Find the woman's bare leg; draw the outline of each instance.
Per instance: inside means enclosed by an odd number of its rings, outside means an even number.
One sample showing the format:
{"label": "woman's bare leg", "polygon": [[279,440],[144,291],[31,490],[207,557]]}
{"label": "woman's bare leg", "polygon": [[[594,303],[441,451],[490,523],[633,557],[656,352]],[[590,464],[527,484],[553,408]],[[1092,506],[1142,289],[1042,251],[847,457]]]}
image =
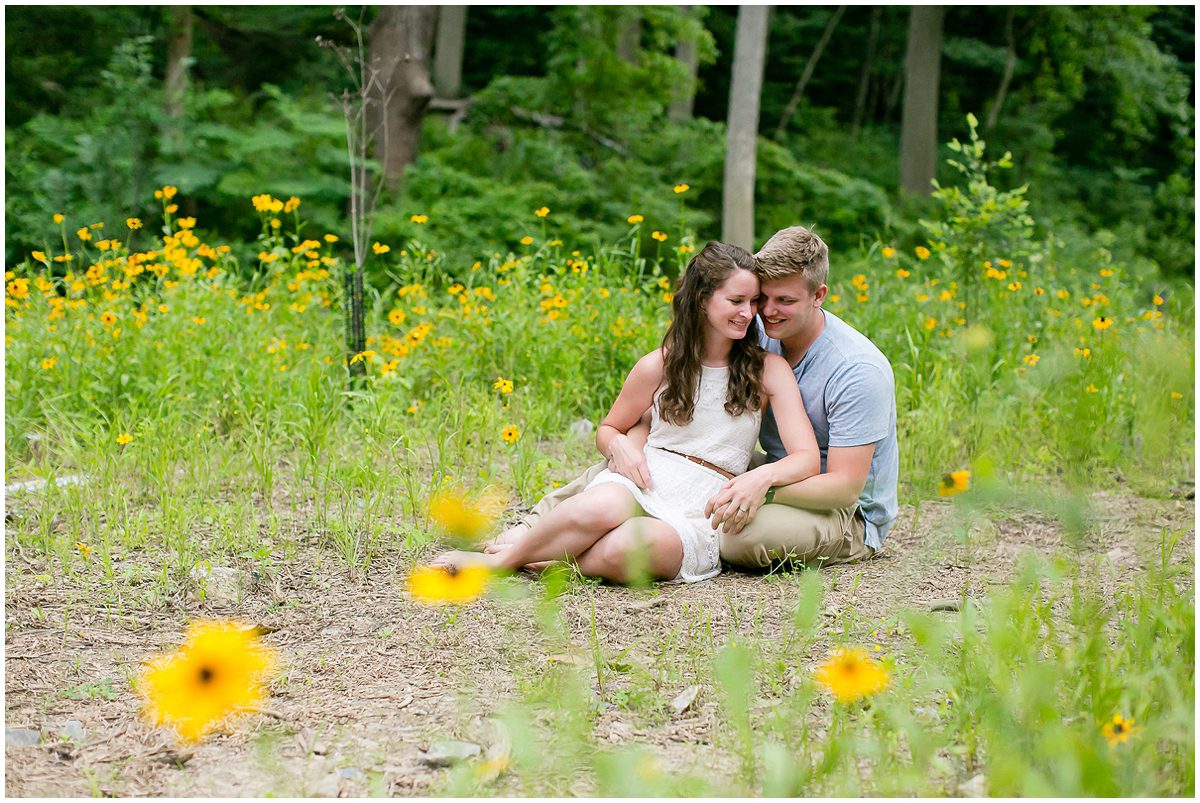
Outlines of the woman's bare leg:
{"label": "woman's bare leg", "polygon": [[453,568],[470,563],[488,565],[496,568],[515,569],[530,563],[574,558],[589,549],[595,542],[630,518],[636,510],[636,503],[632,493],[622,485],[615,483],[603,483],[563,502],[534,524],[532,528],[508,547],[491,554],[455,552],[443,553],[433,564]]}
{"label": "woman's bare leg", "polygon": [[633,517],[603,536],[577,558],[576,563],[582,574],[625,584],[634,578],[639,563],[651,578],[670,580],[677,576],[682,565],[683,547],[679,536],[671,526],[659,519],[648,517]]}

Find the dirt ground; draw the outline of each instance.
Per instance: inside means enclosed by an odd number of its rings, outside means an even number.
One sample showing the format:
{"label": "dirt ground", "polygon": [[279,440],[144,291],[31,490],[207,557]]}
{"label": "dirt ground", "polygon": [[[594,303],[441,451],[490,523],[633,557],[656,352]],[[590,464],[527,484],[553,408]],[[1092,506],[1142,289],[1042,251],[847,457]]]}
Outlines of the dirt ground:
{"label": "dirt ground", "polygon": [[[314,543],[276,571],[253,577],[239,603],[220,604],[180,590],[153,606],[141,603],[157,569],[146,556],[122,556],[127,565],[146,559],[148,573],[125,572],[122,588],[106,590],[122,600],[121,608],[96,603],[106,589],[65,580],[56,567],[14,548],[11,532],[6,540],[5,655],[6,794],[10,796],[302,796],[431,795],[443,789],[449,770],[430,766],[424,751],[440,739],[454,739],[489,747],[488,716],[503,699],[516,693],[524,671],[557,659],[533,626],[532,598],[488,598],[458,613],[413,604],[401,591],[410,559],[387,555],[364,572],[351,572]],[[902,607],[933,608],[1004,582],[1024,553],[1059,554],[1096,561],[1098,582],[1110,589],[1158,560],[1163,527],[1186,532],[1172,554],[1193,582],[1194,501],[1097,493],[1092,499],[1097,526],[1085,545],[1067,544],[1062,529],[1042,514],[1000,516],[974,525],[969,545],[962,541],[953,506],[940,501],[904,508],[881,556],[866,564],[822,569],[825,621],[852,610],[860,627],[886,622]],[[130,680],[147,654],[176,646],[188,620],[198,616],[232,616],[261,625],[284,660],[266,708],[196,746],[183,748],[141,720]],[[604,649],[637,660],[660,647],[666,634],[690,633],[699,614],[718,643],[735,631],[782,632],[797,595],[792,577],[729,573],[690,587],[660,586],[650,591],[575,583],[561,599],[572,644],[585,652],[593,623]],[[721,772],[737,760],[711,743],[710,732],[720,709],[714,690],[705,687],[688,710],[647,720],[611,706],[601,714],[593,735],[609,744],[647,744],[664,766]],[[19,745],[11,729],[41,731],[39,744]],[[802,664],[817,662],[828,644],[822,635]],[[661,688],[664,705],[687,685],[672,681]],[[536,591],[537,581],[521,575],[508,583]],[[499,788],[503,794],[523,794],[516,782]],[[288,522],[302,534],[303,521]]]}

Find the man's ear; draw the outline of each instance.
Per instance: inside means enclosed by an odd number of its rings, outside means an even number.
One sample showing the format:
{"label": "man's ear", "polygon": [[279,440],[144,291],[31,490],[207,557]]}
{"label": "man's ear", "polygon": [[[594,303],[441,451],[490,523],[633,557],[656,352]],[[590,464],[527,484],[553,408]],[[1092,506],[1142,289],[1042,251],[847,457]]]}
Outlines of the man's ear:
{"label": "man's ear", "polygon": [[815,307],[820,307],[822,304],[828,293],[828,286],[825,284],[821,284],[813,294]]}

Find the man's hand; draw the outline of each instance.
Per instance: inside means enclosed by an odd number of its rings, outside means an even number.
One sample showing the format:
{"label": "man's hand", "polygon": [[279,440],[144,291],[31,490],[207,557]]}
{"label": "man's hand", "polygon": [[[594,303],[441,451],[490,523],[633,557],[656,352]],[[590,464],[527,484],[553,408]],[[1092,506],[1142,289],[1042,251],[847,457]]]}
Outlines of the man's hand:
{"label": "man's hand", "polygon": [[608,460],[609,469],[629,479],[641,489],[650,489],[652,485],[644,450],[637,447],[627,435],[619,435],[610,440]]}
{"label": "man's hand", "polygon": [[726,482],[718,492],[706,504],[704,514],[709,518],[714,529],[724,528],[726,534],[737,534],[752,520],[765,499],[766,494],[773,484],[773,473],[772,466],[768,464],[747,472]]}

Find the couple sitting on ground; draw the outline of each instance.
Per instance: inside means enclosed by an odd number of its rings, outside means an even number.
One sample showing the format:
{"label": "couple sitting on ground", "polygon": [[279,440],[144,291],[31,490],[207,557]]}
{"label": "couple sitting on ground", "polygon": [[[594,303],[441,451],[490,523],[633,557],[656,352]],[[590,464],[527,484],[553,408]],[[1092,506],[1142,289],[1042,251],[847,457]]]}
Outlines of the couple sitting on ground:
{"label": "couple sitting on ground", "polygon": [[[897,512],[898,458],[893,374],[886,357],[865,337],[821,306],[827,294],[828,248],[810,229],[794,227],[777,232],[754,257],[738,247],[710,241],[689,263],[673,299],[673,318],[660,348],[639,359],[597,432],[596,443],[605,459],[570,484],[543,499],[525,519],[490,542],[483,552],[447,552],[434,563],[449,568],[479,563],[506,570],[570,559],[583,574],[618,582],[633,581],[638,566],[655,579],[693,583],[719,574],[722,561],[745,568],[767,568],[777,561],[836,564],[869,559],[880,549]],[[765,460],[753,450],[757,439],[766,453]]]}

